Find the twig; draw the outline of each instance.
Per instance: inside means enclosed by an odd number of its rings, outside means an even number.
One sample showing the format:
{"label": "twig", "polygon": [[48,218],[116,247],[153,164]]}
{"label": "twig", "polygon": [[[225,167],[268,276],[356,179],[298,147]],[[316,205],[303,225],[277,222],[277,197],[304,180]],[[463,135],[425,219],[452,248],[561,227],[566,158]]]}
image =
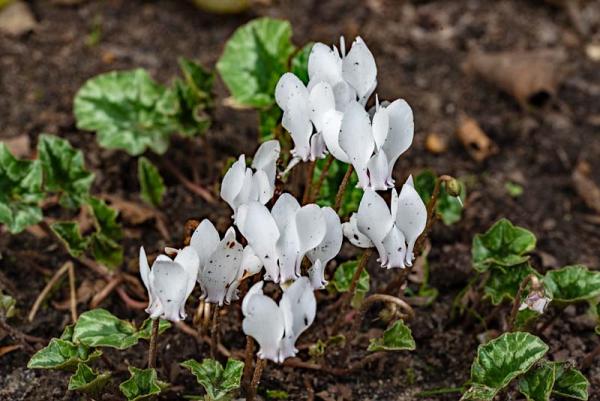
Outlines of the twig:
{"label": "twig", "polygon": [[147,308],[147,303],[145,302],[138,301],[131,298],[129,296],[126,292],[122,287],[117,287],[116,290],[119,296],[123,301],[128,308],[133,309],[138,309],[138,310]]}
{"label": "twig", "polygon": [[[207,342],[211,340],[206,336],[201,335],[197,330],[193,328],[181,321],[175,324],[176,327],[183,332],[195,338]],[[217,347],[218,352],[227,358],[231,357],[233,353],[229,350],[222,344],[218,342]]]}
{"label": "twig", "polygon": [[191,192],[199,196],[209,203],[215,203],[215,199],[211,192],[205,188],[191,181],[182,174],[177,167],[172,164],[169,160],[165,158],[161,158],[160,162],[181,184],[187,189]]}
{"label": "twig", "polygon": [[71,315],[73,323],[77,322],[78,317],[77,312],[77,299],[76,290],[75,273],[73,264],[69,262],[68,267],[68,272],[70,292],[70,305]]}
{"label": "twig", "polygon": [[313,385],[311,380],[306,374],[304,377],[304,384],[306,389],[307,397],[307,401],[314,401],[315,395],[315,393]]}
{"label": "twig", "polygon": [[306,178],[304,191],[303,195],[302,202],[303,205],[308,204],[312,196],[312,181],[316,164],[316,161],[311,161],[308,165],[306,173]]}
{"label": "twig", "polygon": [[345,191],[348,184],[350,178],[354,170],[353,171],[353,167],[350,163],[336,194],[334,208],[335,212],[339,212],[341,207],[342,201],[344,197]]}
{"label": "twig", "polygon": [[68,261],[62,265],[60,269],[57,270],[50,280],[43,289],[36,299],[28,316],[28,321],[32,322],[34,319],[41,305],[47,296],[54,286],[62,276],[66,273],[70,266],[72,266],[72,262]]}
{"label": "twig", "polygon": [[8,335],[21,344],[25,350],[29,353],[33,354],[36,350],[29,344],[26,338],[27,336],[19,330],[11,326],[5,321],[3,317],[0,317],[0,328],[5,331]]}
{"label": "twig", "polygon": [[245,351],[244,366],[242,380],[242,387],[247,394],[250,388],[251,379],[253,362],[254,348],[254,339],[250,336],[246,336],[246,344]]}
{"label": "twig", "polygon": [[110,279],[107,284],[103,287],[101,291],[95,295],[90,302],[90,308],[93,309],[97,307],[104,300],[108,297],[113,290],[123,282],[123,276],[119,275]]}
{"label": "twig", "polygon": [[249,401],[254,401],[257,392],[257,388],[261,378],[264,367],[266,366],[267,360],[263,359],[257,358],[256,366],[254,372],[246,400]]}
{"label": "twig", "polygon": [[521,302],[522,294],[525,290],[528,284],[531,283],[532,291],[537,291],[541,287],[541,283],[535,274],[530,274],[522,281],[515,296],[510,314],[507,325],[507,331],[512,332],[514,325]]}
{"label": "twig", "polygon": [[216,358],[218,340],[219,320],[219,307],[217,303],[215,305],[212,318],[211,333],[210,350],[212,359]]}
{"label": "twig", "polygon": [[148,360],[148,368],[156,368],[157,343],[157,338],[159,334],[159,325],[161,319],[157,318],[152,320],[152,329],[149,347]]}
{"label": "twig", "polygon": [[314,202],[318,199],[323,182],[327,178],[329,170],[334,161],[334,157],[330,154],[322,170],[318,180],[315,184],[312,189],[312,194],[310,199],[308,203]]}

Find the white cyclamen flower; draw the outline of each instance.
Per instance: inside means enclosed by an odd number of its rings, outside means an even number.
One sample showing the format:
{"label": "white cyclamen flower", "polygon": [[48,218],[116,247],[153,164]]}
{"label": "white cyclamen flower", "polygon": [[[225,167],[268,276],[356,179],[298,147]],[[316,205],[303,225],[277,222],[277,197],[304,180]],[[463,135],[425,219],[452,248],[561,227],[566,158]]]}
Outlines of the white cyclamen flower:
{"label": "white cyclamen flower", "polygon": [[547,306],[551,302],[551,298],[545,296],[542,291],[532,291],[522,303],[519,308],[519,310],[529,309],[538,313],[543,314]]}
{"label": "white cyclamen flower", "polygon": [[149,295],[149,304],[146,310],[152,319],[161,318],[175,322],[186,319],[185,304],[195,285],[199,267],[199,256],[193,248],[189,246],[178,252],[174,260],[165,255],[158,256],[150,268],[144,248],[140,247],[139,260],[140,275]]}
{"label": "white cyclamen flower", "polygon": [[244,316],[243,325],[244,333],[254,338],[260,344],[260,349],[257,354],[259,358],[271,360],[278,363],[283,362],[286,358],[295,356],[298,351],[295,347],[295,343],[298,338],[313,322],[316,314],[316,300],[309,279],[305,277],[301,277],[284,290],[279,306],[273,299],[264,295],[262,290],[264,282],[259,282],[250,288],[242,303],[242,311]]}
{"label": "white cyclamen flower", "polygon": [[225,175],[222,182],[220,195],[231,207],[235,214],[240,205],[253,201],[258,201],[265,205],[273,196],[275,187],[276,169],[276,162],[280,153],[280,146],[279,142],[275,140],[263,142],[256,152],[252,164],[252,168],[246,167],[245,155],[241,155],[237,161],[232,165]]}
{"label": "white cyclamen flower", "polygon": [[252,257],[253,253],[251,248],[245,249],[236,239],[236,234],[233,226],[228,229],[222,240],[214,226],[208,219],[204,219],[195,230],[191,238],[190,246],[195,249],[199,257],[199,266],[197,280],[200,285],[202,293],[201,298],[210,303],[218,303],[221,307],[224,303],[228,304],[233,300],[237,300],[237,288],[244,273],[253,274],[260,272],[260,266],[257,270],[256,261]]}
{"label": "white cyclamen flower", "polygon": [[344,234],[354,246],[367,248],[375,246],[379,254],[379,261],[382,267],[391,268],[410,266],[414,258],[413,250],[416,241],[426,227],[427,215],[426,207],[413,185],[412,177],[409,177],[398,196],[395,188],[392,192],[391,207],[389,208],[383,198],[372,189],[367,189],[364,193],[360,203],[358,212],[353,215],[349,222],[343,224]]}

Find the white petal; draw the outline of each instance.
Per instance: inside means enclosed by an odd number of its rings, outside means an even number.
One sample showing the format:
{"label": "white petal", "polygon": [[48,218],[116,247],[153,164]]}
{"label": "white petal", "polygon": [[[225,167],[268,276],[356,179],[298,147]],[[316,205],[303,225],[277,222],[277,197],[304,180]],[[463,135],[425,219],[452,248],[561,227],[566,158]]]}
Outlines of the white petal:
{"label": "white petal", "polygon": [[273,196],[275,188],[265,172],[261,170],[257,170],[252,177],[253,184],[252,187],[256,194],[255,196],[250,196],[250,199],[257,200],[261,203],[264,204],[268,203]]}
{"label": "white petal", "polygon": [[279,280],[278,253],[276,249],[276,245],[280,235],[279,230],[275,221],[265,206],[257,202],[249,202],[244,208],[240,208],[242,214],[242,218],[236,222],[240,231],[254,250],[263,263],[267,273],[267,277],[276,282],[280,281]]}
{"label": "white petal", "polygon": [[247,245],[243,250],[241,267],[243,271],[250,275],[256,274],[260,272],[263,266],[262,261],[256,255],[254,251],[251,246]]}
{"label": "white petal", "polygon": [[320,79],[333,85],[342,80],[342,61],[337,51],[322,43],[315,43],[312,47],[308,62],[308,73],[310,80],[318,76]]}
{"label": "white petal", "polygon": [[333,90],[336,104],[336,110],[340,111],[345,112],[347,108],[351,103],[356,101],[356,91],[351,85],[344,81],[340,81],[333,86]]}
{"label": "white petal", "polygon": [[396,224],[403,233],[406,239],[407,243],[406,264],[410,266],[414,258],[413,249],[416,241],[425,228],[427,220],[427,213],[425,205],[414,187],[404,184],[398,199],[398,212],[396,218]]}
{"label": "white petal", "polygon": [[248,314],[248,304],[250,299],[252,295],[257,295],[255,294],[263,295],[263,291],[264,281],[260,281],[256,283],[248,290],[248,291],[242,301],[241,309],[243,314],[246,315]]}
{"label": "white petal", "polygon": [[414,181],[412,175],[409,175],[406,181],[405,180],[405,185],[408,185],[414,188]]}
{"label": "white petal", "polygon": [[204,219],[196,228],[190,240],[190,246],[193,247],[198,255],[199,259],[200,270],[202,270],[208,258],[214,251],[219,243],[220,239],[218,232],[210,220]]}
{"label": "white petal", "polygon": [[324,289],[328,283],[325,279],[324,275],[325,271],[324,266],[321,261],[317,259],[312,266],[308,271],[308,275],[313,289],[316,290]]}
{"label": "white petal", "polygon": [[298,101],[292,101],[289,109],[285,111],[282,120],[282,125],[290,134],[294,143],[294,147],[291,152],[293,156],[301,158],[304,161],[308,160],[310,152],[310,137],[313,131],[313,126],[310,120],[308,112],[308,104],[303,104]]}
{"label": "white petal", "polygon": [[374,246],[371,240],[358,229],[357,220],[357,214],[353,213],[350,218],[349,222],[347,222],[342,224],[342,230],[345,237],[355,246],[362,248],[369,248]]}
{"label": "white petal", "polygon": [[373,135],[375,143],[376,150],[379,150],[384,144],[390,128],[389,123],[389,117],[387,109],[380,107],[375,113],[373,117],[372,124]]}
{"label": "white petal", "polygon": [[341,111],[331,110],[324,115],[323,120],[323,129],[322,131],[323,139],[328,150],[336,159],[346,163],[350,162],[346,153],[342,149],[339,144],[339,140],[342,121],[344,115]]}
{"label": "white petal", "polygon": [[393,168],[399,156],[407,150],[412,143],[414,134],[414,127],[413,114],[411,109],[407,102],[402,99],[398,99],[390,104],[386,109],[389,116],[389,132],[385,142],[382,147],[387,156],[389,165],[388,170],[388,174],[390,181]]}
{"label": "white petal", "polygon": [[315,204],[309,204],[304,206],[298,211],[296,213],[296,226],[299,242],[299,254],[296,263],[296,273],[300,274],[301,263],[304,256],[307,252],[322,243],[327,232],[327,226],[324,214],[320,207]]}
{"label": "white petal", "polygon": [[259,294],[252,294],[248,300],[244,299],[245,308],[243,324],[243,330],[245,334],[254,338],[260,346],[258,356],[263,359],[268,359],[277,362],[282,362],[279,355],[281,343],[285,330],[283,313],[275,302],[269,297]]}
{"label": "white petal", "polygon": [[200,261],[199,256],[195,250],[192,246],[188,246],[179,251],[174,260],[175,263],[177,263],[183,267],[188,276],[188,284],[186,290],[186,300],[191,293],[196,283],[197,278],[199,273]]}
{"label": "white petal", "polygon": [[335,97],[331,85],[325,82],[319,82],[311,89],[309,97],[311,118],[316,128],[317,132],[322,132],[324,123],[324,117],[327,112],[335,109]]}
{"label": "white petal", "polygon": [[379,151],[374,154],[369,161],[367,165],[368,167],[368,173],[370,181],[370,188],[376,190],[387,190],[388,188],[387,182],[388,174],[388,163],[386,155],[383,151]]}
{"label": "white petal", "polygon": [[291,280],[296,280],[299,275],[296,271],[296,264],[300,257],[300,243],[295,216],[294,214],[288,223],[287,223],[277,244],[277,248],[279,256],[280,280],[284,283]]}
{"label": "white petal", "polygon": [[374,141],[372,136],[370,120],[368,114],[358,103],[354,101],[346,109],[342,123],[339,141],[340,146],[348,156],[358,175],[360,185],[363,189],[367,188],[369,181],[367,173],[367,164],[373,152],[374,146]]}
{"label": "white petal", "polygon": [[385,250],[385,255],[380,255],[380,262],[382,267],[391,268],[405,268],[406,248],[405,238],[402,232],[394,225],[383,241],[383,246]]}
{"label": "white petal", "polygon": [[297,339],[313,322],[316,314],[316,300],[310,280],[306,277],[301,277],[285,290],[280,302],[280,308],[283,313],[285,329],[285,338],[282,344],[281,359],[294,356],[297,351],[295,347],[295,343]]}
{"label": "white petal", "polygon": [[324,158],[327,152],[327,149],[323,137],[322,133],[316,133],[311,137],[310,144],[310,153],[309,160],[313,161]]}
{"label": "white petal", "polygon": [[[397,217],[398,209],[398,205],[399,199],[398,194],[395,188],[392,188],[391,194],[391,198],[390,207],[392,220],[395,222]],[[412,176],[408,177],[412,180]]]}
{"label": "white petal", "polygon": [[308,258],[315,264],[319,260],[322,264],[324,269],[329,261],[333,259],[339,252],[341,248],[343,240],[342,225],[341,227],[340,219],[336,212],[331,207],[324,207],[321,209],[326,223],[326,235],[318,246],[314,248],[307,253]]}
{"label": "white petal", "polygon": [[238,205],[235,204],[235,200],[239,193],[241,192],[246,172],[246,167],[245,156],[241,155],[237,161],[232,165],[226,173],[222,181],[220,193],[221,198],[230,205],[232,209],[236,209]]}
{"label": "white petal", "polygon": [[347,55],[343,60],[342,67],[343,78],[355,88],[359,97],[363,97],[370,92],[372,92],[373,87],[376,82],[377,70],[374,58],[372,54],[362,39],[357,37]]}
{"label": "white petal", "polygon": [[142,245],[139,252],[139,268],[140,274],[142,281],[148,292],[149,297],[149,301],[148,308],[153,304],[153,298],[151,288],[149,284],[150,269],[145,251]]}
{"label": "white petal", "polygon": [[257,188],[253,184],[253,174],[251,168],[246,168],[243,184],[241,190],[235,198],[233,202],[235,206],[234,211],[241,205],[247,203],[251,200],[258,200],[258,196],[259,196]]}
{"label": "white petal", "polygon": [[383,247],[383,240],[389,232],[393,225],[393,221],[391,217],[391,213],[384,199],[373,190],[366,189],[361,200],[357,214],[357,228],[368,237],[377,249],[380,255],[384,255],[385,251]]}
{"label": "white petal", "polygon": [[160,300],[160,309],[152,311],[151,316],[153,318],[160,317],[174,322],[185,319],[185,313],[181,314],[187,298],[186,295],[189,278],[187,273],[181,265],[172,261],[165,261],[161,260],[154,263],[152,267],[150,278],[150,284],[154,290],[154,295]]}
{"label": "white petal", "polygon": [[257,150],[252,161],[252,167],[256,170],[261,170],[265,172],[272,186],[274,185],[276,174],[276,162],[280,155],[281,148],[279,142],[276,140],[270,140],[263,143]]}
{"label": "white petal", "polygon": [[301,102],[306,102],[308,99],[308,92],[303,82],[295,75],[289,72],[282,75],[277,84],[275,90],[275,100],[279,106],[284,112],[291,108],[293,104],[299,100]]}
{"label": "white petal", "polygon": [[273,206],[271,210],[271,214],[276,223],[278,228],[281,233],[285,231],[285,229],[290,220],[294,218],[295,214],[301,207],[298,201],[291,194],[287,193],[282,193],[279,197]]}

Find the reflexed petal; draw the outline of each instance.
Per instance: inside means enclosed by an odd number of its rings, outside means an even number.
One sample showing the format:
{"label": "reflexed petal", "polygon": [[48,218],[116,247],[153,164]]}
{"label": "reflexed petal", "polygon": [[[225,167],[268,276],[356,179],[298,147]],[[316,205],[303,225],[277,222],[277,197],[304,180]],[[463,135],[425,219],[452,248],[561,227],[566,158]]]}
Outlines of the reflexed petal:
{"label": "reflexed petal", "polygon": [[145,251],[142,245],[139,252],[139,268],[140,274],[142,281],[148,292],[149,296],[149,300],[148,309],[152,305],[153,299],[152,292],[151,288],[149,284],[150,269]]}
{"label": "reflexed petal", "polygon": [[251,169],[247,167],[245,174],[243,184],[241,190],[234,200],[234,206],[235,204],[234,212],[241,205],[246,203],[251,200],[257,200],[258,196],[258,193],[253,184],[253,174]]}
{"label": "reflexed petal", "polygon": [[406,246],[404,234],[394,225],[383,241],[383,246],[385,250],[385,255],[380,255],[380,262],[382,267],[391,268],[405,268]]}
{"label": "reflexed petal", "polygon": [[386,109],[389,116],[389,132],[385,142],[382,147],[386,154],[389,163],[388,174],[389,184],[394,184],[391,176],[393,168],[399,156],[407,150],[412,143],[414,134],[414,127],[413,114],[411,109],[407,102],[402,99],[398,99],[390,104]]}
{"label": "reflexed petal", "polygon": [[327,150],[323,137],[322,133],[316,133],[311,137],[310,144],[310,153],[309,160],[314,161],[317,159],[321,159],[325,157]]}
{"label": "reflexed petal", "polygon": [[409,175],[409,176],[405,182],[405,185],[408,185],[414,188],[414,181],[412,175]]}
{"label": "reflexed petal", "polygon": [[312,47],[308,62],[308,74],[311,81],[316,77],[319,77],[321,81],[325,81],[332,85],[342,80],[342,61],[337,51],[322,43],[315,43]]}
{"label": "reflexed petal", "polygon": [[373,152],[374,146],[374,141],[372,136],[370,120],[367,112],[354,100],[346,109],[342,123],[339,141],[340,146],[348,156],[358,175],[360,185],[363,189],[367,188],[369,181],[367,173],[367,164]]}
{"label": "reflexed petal", "polygon": [[301,104],[295,101],[289,103],[291,103],[293,107],[284,112],[282,120],[282,126],[291,134],[294,144],[294,149],[291,150],[293,156],[298,157],[305,161],[308,159],[310,152],[310,137],[313,131],[313,126],[309,119],[308,108],[308,104]]}
{"label": "reflexed petal", "polygon": [[326,82],[319,82],[311,89],[309,97],[310,105],[310,116],[316,128],[317,132],[322,132],[324,124],[324,118],[326,113],[332,110],[335,110],[335,97],[331,85]]}
{"label": "reflexed petal", "polygon": [[292,104],[297,104],[297,101],[303,102],[307,102],[308,98],[308,92],[303,82],[295,75],[289,72],[282,75],[277,84],[275,90],[275,99],[280,108],[285,112],[292,107]]}
{"label": "reflexed petal", "polygon": [[232,209],[236,210],[235,200],[239,193],[241,192],[246,172],[246,167],[245,156],[241,155],[237,161],[232,165],[226,173],[222,181],[220,193],[221,198],[230,205]]}
{"label": "reflexed petal", "polygon": [[407,243],[406,264],[410,266],[414,258],[413,249],[416,241],[425,228],[427,220],[427,212],[426,207],[419,195],[413,186],[405,184],[403,186],[398,199],[398,212],[396,218],[396,225],[403,233],[406,239]]}
{"label": "reflexed petal", "polygon": [[298,238],[299,252],[298,258],[296,261],[296,274],[299,276],[302,259],[308,251],[318,246],[324,239],[327,232],[327,224],[323,213],[320,207],[315,204],[310,204],[304,206],[296,212],[296,226]]}
{"label": "reflexed petal", "polygon": [[390,129],[388,112],[386,108],[380,107],[373,116],[372,123],[372,127],[376,150],[378,151],[385,142],[387,136]]}
{"label": "reflexed petal", "polygon": [[248,314],[248,303],[251,297],[252,296],[257,294],[262,295],[263,295],[263,291],[264,281],[260,281],[256,283],[248,290],[248,291],[242,301],[241,309],[243,314],[246,315]]}
{"label": "reflexed petal", "polygon": [[300,242],[296,222],[295,215],[292,215],[292,219],[287,224],[277,244],[277,248],[279,256],[280,277],[280,281],[284,283],[290,280],[296,280],[299,275],[296,271],[296,264],[300,257]]}
{"label": "reflexed petal", "polygon": [[356,101],[356,91],[351,85],[344,81],[341,81],[333,86],[333,90],[336,104],[336,110],[340,111],[345,112],[347,108],[351,103]]}
{"label": "reflexed petal", "polygon": [[357,226],[360,232],[364,233],[372,242],[377,249],[380,255],[385,255],[382,242],[385,237],[389,232],[393,224],[391,217],[391,213],[384,199],[373,190],[366,189],[361,200],[357,214]]}
{"label": "reflexed petal", "polygon": [[269,359],[275,362],[281,362],[279,354],[281,342],[285,329],[283,313],[275,302],[269,297],[262,295],[262,284],[259,292],[250,293],[256,286],[255,284],[243,300],[243,314],[244,312],[243,329],[244,333],[254,338],[261,347],[257,354],[261,359]]}
{"label": "reflexed petal", "polygon": [[308,275],[313,289],[316,290],[324,289],[328,283],[325,279],[324,275],[325,271],[324,270],[324,266],[321,261],[317,259],[312,266],[308,271]]}
{"label": "reflexed petal", "polygon": [[196,283],[199,272],[200,261],[199,256],[195,250],[192,246],[187,246],[178,252],[177,256],[175,257],[174,262],[182,266],[188,276],[188,283],[186,289],[186,294],[185,298],[189,297]]}
{"label": "reflexed petal", "polygon": [[216,249],[220,241],[219,234],[210,220],[204,219],[196,228],[190,240],[190,246],[194,248],[199,258],[200,271],[202,269],[209,257]]}
{"label": "reflexed petal", "polygon": [[363,97],[373,90],[374,83],[376,83],[377,69],[374,58],[367,46],[361,38],[357,37],[342,63],[342,70],[343,78],[352,85],[357,92],[358,97]]}
{"label": "reflexed petal", "polygon": [[286,227],[290,220],[294,218],[295,214],[301,207],[298,201],[291,194],[287,193],[282,193],[279,197],[273,206],[271,210],[271,214],[276,223],[279,230],[282,234],[284,232]]}
{"label": "reflexed petal", "polygon": [[[391,195],[390,207],[392,220],[395,222],[397,217],[398,209],[398,203],[399,199],[398,198],[398,194],[395,188],[392,188]],[[409,176],[409,178],[412,183],[412,176]],[[408,179],[407,182],[408,184]]]}
{"label": "reflexed petal", "polygon": [[370,181],[370,185],[371,189],[378,190],[387,190],[388,188],[386,181],[388,177],[388,163],[386,155],[383,151],[379,151],[374,154],[371,158],[368,163],[368,173]]}
{"label": "reflexed petal", "polygon": [[248,245],[244,249],[242,255],[241,270],[245,271],[247,274],[252,275],[256,274],[260,272],[263,266],[262,261],[256,255],[252,247]]}
{"label": "reflexed petal", "polygon": [[301,277],[285,290],[282,297],[279,305],[283,314],[285,329],[285,338],[282,344],[281,355],[282,360],[288,357],[294,356],[297,351],[295,347],[295,343],[297,339],[313,322],[316,314],[316,300],[310,280],[306,277]]}
{"label": "reflexed petal", "polygon": [[265,204],[273,197],[275,188],[265,172],[261,170],[257,170],[252,177],[253,185],[252,183],[252,188],[256,193],[250,196],[250,199],[257,199],[260,203]]}
{"label": "reflexed petal", "polygon": [[333,110],[326,113],[323,119],[323,132],[322,130],[323,139],[328,150],[336,159],[346,163],[350,162],[347,154],[342,149],[339,144],[340,131],[344,114],[340,111]]}
{"label": "reflexed petal", "polygon": [[324,207],[321,209],[326,225],[326,232],[325,236],[319,245],[308,252],[307,256],[315,265],[318,260],[322,263],[324,269],[329,261],[333,259],[339,252],[341,248],[343,240],[342,225],[341,227],[340,219],[336,212],[330,207]]}
{"label": "reflexed petal", "polygon": [[268,277],[277,283],[279,278],[278,253],[276,247],[280,234],[279,230],[275,221],[265,206],[257,202],[251,202],[246,205],[240,206],[241,218],[235,221],[240,231],[263,263]]}
{"label": "reflexed petal", "polygon": [[261,170],[265,172],[272,187],[273,186],[276,178],[276,162],[280,155],[281,148],[279,142],[276,140],[270,140],[265,142],[258,148],[252,161],[252,167],[256,170]]}
{"label": "reflexed petal", "polygon": [[154,295],[159,299],[161,308],[152,311],[151,318],[155,318],[160,317],[174,322],[185,319],[185,313],[181,314],[187,298],[186,292],[189,279],[188,275],[182,266],[172,261],[165,261],[161,260],[154,263],[152,267],[150,278],[150,284],[154,290]]}
{"label": "reflexed petal", "polygon": [[358,229],[357,220],[357,214],[353,213],[350,218],[349,222],[343,223],[342,226],[342,230],[345,237],[355,246],[362,248],[369,248],[374,246],[371,240]]}

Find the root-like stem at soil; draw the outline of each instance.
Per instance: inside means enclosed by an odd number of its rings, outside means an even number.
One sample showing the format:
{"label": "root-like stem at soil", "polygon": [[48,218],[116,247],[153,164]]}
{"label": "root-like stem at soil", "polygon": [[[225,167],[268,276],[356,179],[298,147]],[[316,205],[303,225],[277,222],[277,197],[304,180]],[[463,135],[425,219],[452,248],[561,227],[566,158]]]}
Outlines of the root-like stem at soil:
{"label": "root-like stem at soil", "polygon": [[267,363],[266,359],[257,358],[256,365],[250,386],[247,394],[246,401],[254,401],[257,392],[257,388],[260,382],[263,370]]}
{"label": "root-like stem at soil", "polygon": [[155,368],[156,366],[157,346],[159,331],[160,318],[152,319],[152,327],[150,341],[149,345],[148,362],[148,368]]}
{"label": "root-like stem at soil", "polygon": [[246,394],[249,392],[251,380],[253,363],[254,349],[255,348],[254,339],[250,336],[246,336],[246,343],[244,361],[244,366],[242,380],[242,388]]}
{"label": "root-like stem at soil", "polygon": [[212,359],[216,359],[217,351],[219,332],[219,306],[215,304],[212,317],[211,332],[210,350]]}

